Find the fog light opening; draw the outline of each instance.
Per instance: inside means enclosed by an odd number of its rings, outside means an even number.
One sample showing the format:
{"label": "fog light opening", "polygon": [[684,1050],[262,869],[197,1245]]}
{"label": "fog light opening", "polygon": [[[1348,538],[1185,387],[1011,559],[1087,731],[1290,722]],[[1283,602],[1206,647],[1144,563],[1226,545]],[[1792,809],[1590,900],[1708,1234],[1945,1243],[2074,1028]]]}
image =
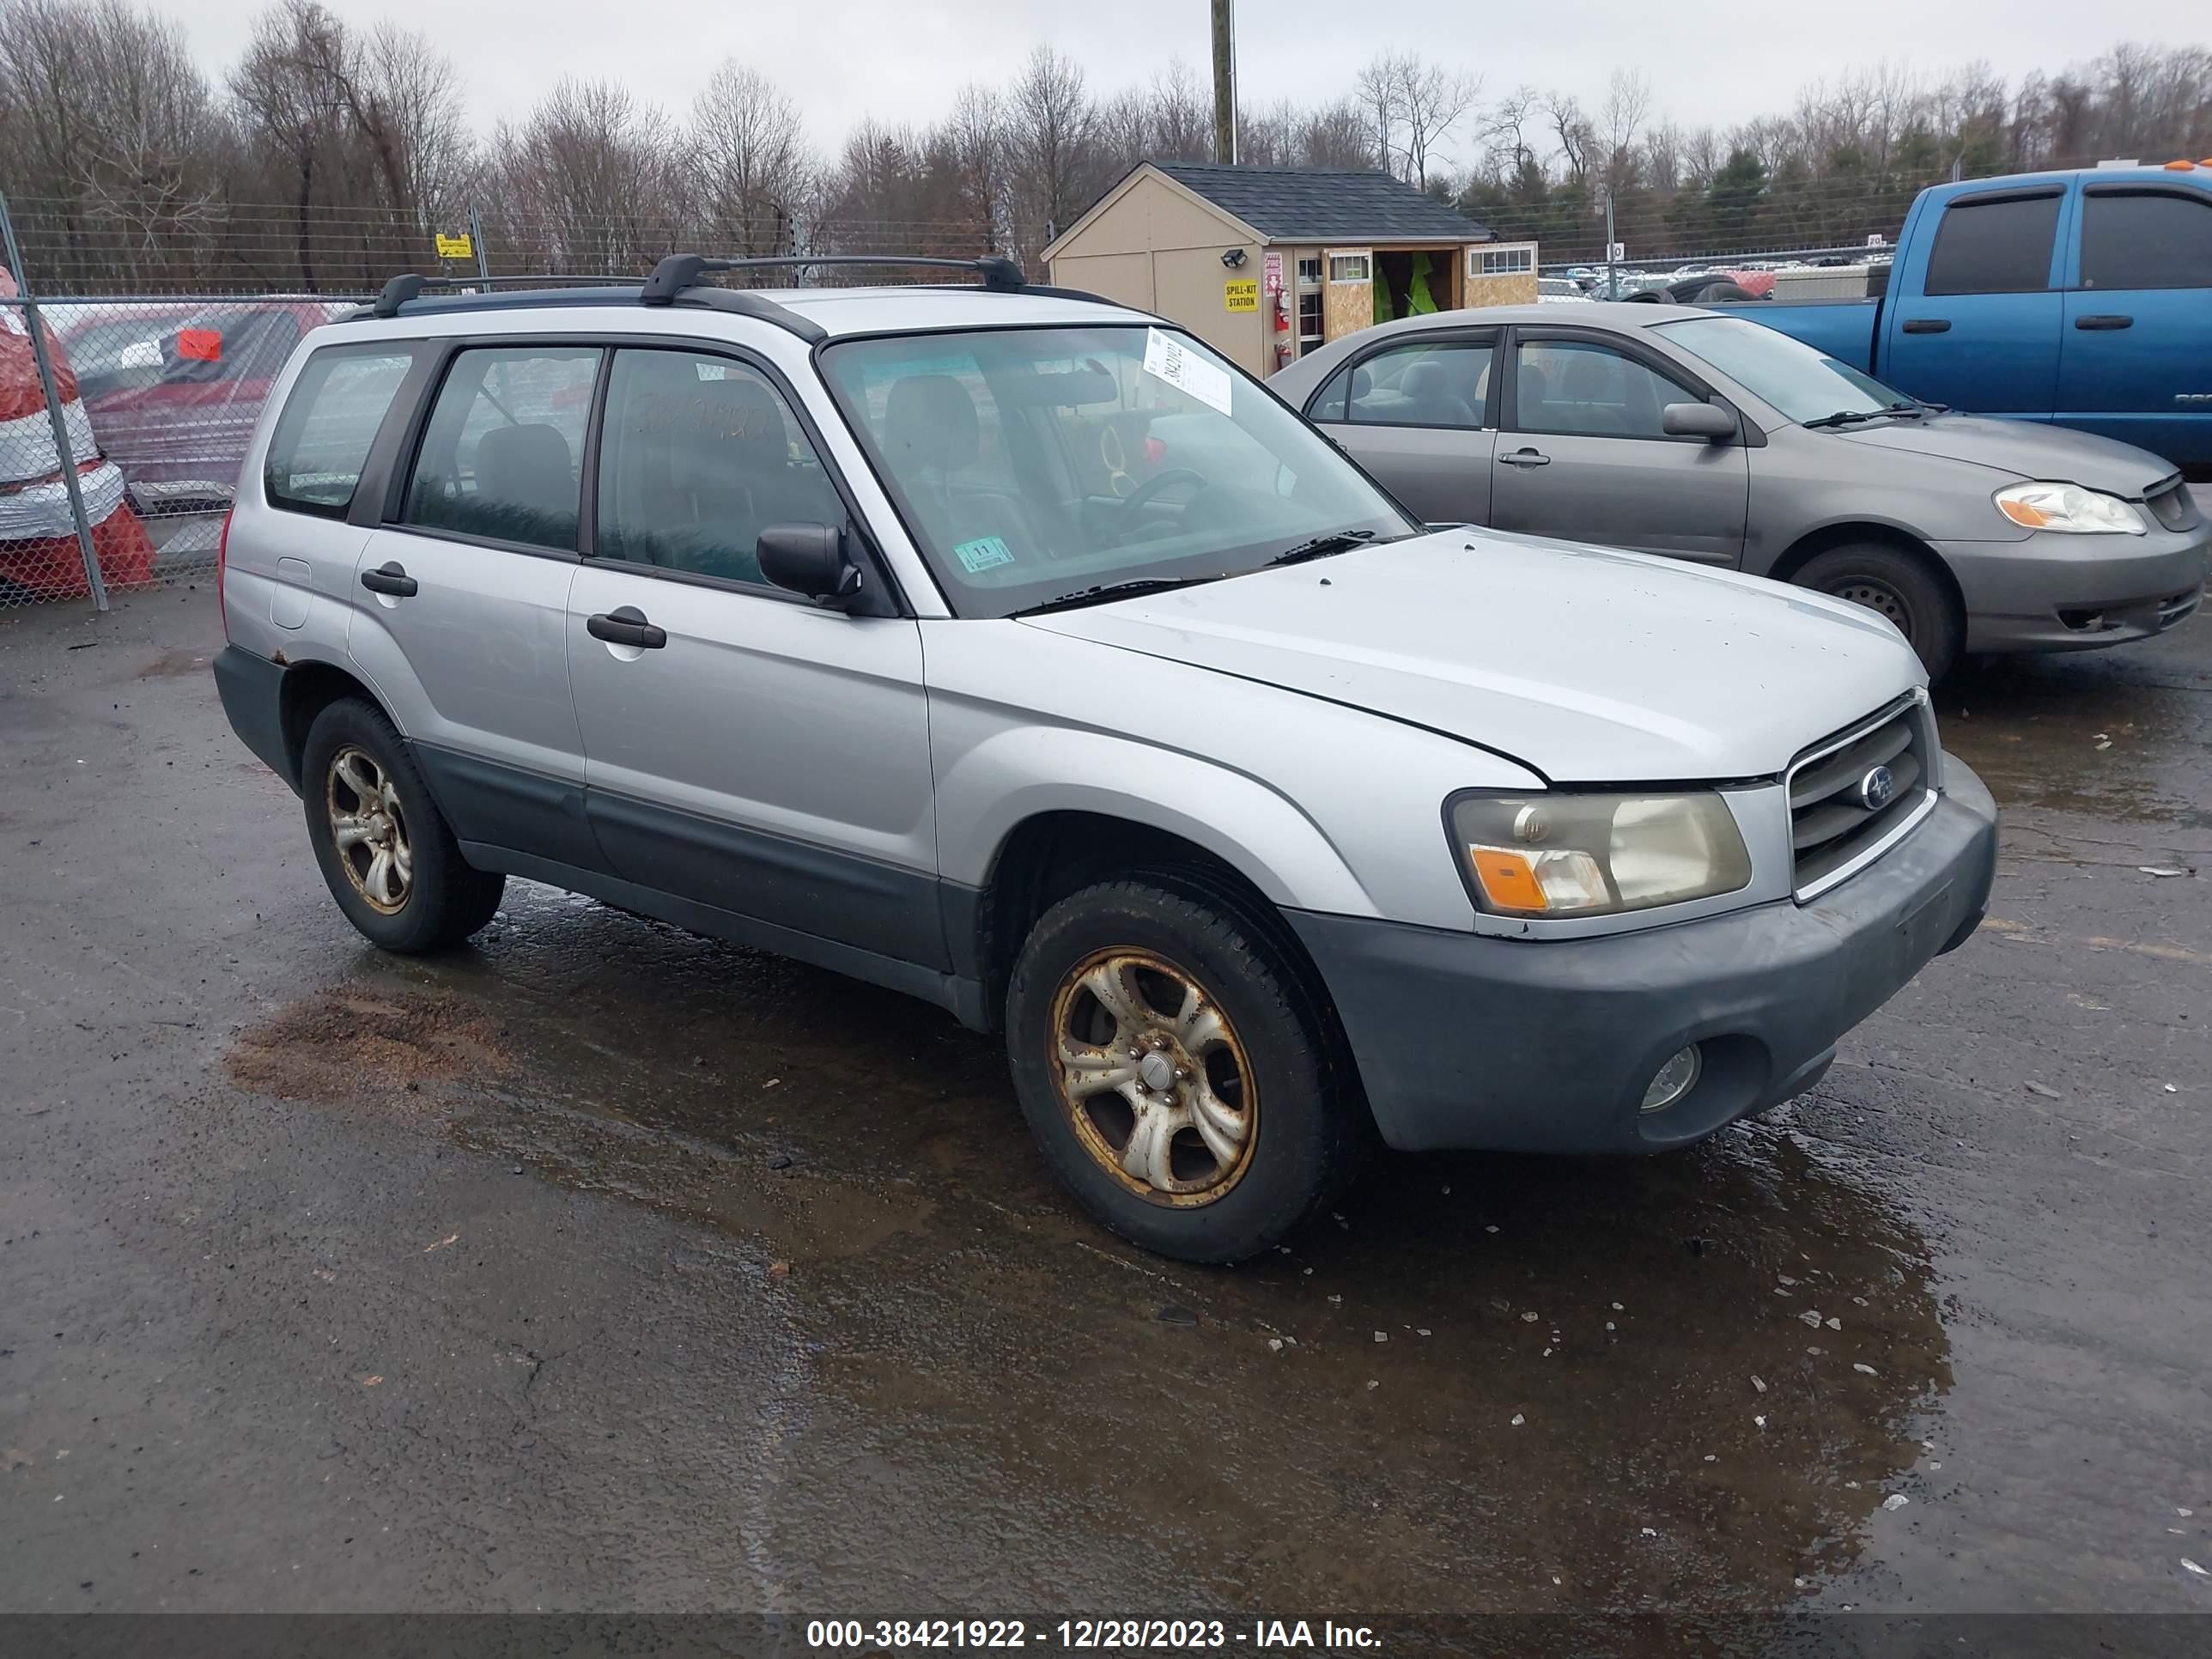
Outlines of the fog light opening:
{"label": "fog light opening", "polygon": [[1655,1073],[1644,1095],[1640,1110],[1646,1114],[1660,1112],[1677,1103],[1694,1087],[1703,1070],[1699,1045],[1692,1043],[1677,1051]]}

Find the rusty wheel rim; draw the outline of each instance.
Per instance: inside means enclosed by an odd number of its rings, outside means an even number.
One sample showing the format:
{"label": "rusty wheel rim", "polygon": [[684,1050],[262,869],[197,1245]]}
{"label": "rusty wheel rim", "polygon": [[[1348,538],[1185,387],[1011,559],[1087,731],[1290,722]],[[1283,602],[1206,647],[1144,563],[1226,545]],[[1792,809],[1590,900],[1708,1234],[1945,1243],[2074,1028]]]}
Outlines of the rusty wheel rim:
{"label": "rusty wheel rim", "polygon": [[337,858],[356,892],[378,913],[389,915],[402,910],[412,892],[412,851],[397,792],[386,771],[365,750],[348,745],[333,756],[326,775],[325,801]]}
{"label": "rusty wheel rim", "polygon": [[1832,595],[1876,612],[1892,622],[1911,641],[1914,639],[1914,618],[1902,595],[1886,582],[1872,577],[1859,576],[1847,579],[1830,590]]}
{"label": "rusty wheel rim", "polygon": [[1066,975],[1052,1004],[1053,1073],[1059,1097],[1081,1146],[1123,1188],[1152,1203],[1194,1208],[1215,1202],[1230,1192],[1249,1169],[1256,1138],[1257,1095],[1248,1056],[1226,1013],[1191,973],[1155,953],[1124,948],[1095,951]]}

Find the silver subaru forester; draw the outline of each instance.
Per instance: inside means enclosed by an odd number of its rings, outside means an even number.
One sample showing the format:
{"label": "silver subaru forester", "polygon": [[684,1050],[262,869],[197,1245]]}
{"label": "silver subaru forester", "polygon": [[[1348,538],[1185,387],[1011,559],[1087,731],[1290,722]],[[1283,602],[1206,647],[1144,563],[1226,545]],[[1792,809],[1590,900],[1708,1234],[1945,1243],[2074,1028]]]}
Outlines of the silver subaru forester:
{"label": "silver subaru forester", "polygon": [[1995,809],[1980,782],[1940,747],[1919,663],[1895,628],[1864,609],[1756,579],[1586,546],[1419,524],[1263,386],[1160,319],[973,261],[980,285],[756,290],[708,281],[732,264],[680,255],[640,284],[450,294],[399,277],[375,306],[305,339],[270,398],[225,536],[219,689],[234,729],[297,792],[330,892],[368,939],[399,952],[457,945],[489,920],[514,875],[920,995],[1006,1041],[1017,1094],[1048,1159],[1103,1223],[1166,1255],[1224,1261],[1267,1248],[1327,1202],[1364,1145],[1626,1152],[1680,1146],[1812,1087],[1844,1035],[1980,921],[1995,866]]}

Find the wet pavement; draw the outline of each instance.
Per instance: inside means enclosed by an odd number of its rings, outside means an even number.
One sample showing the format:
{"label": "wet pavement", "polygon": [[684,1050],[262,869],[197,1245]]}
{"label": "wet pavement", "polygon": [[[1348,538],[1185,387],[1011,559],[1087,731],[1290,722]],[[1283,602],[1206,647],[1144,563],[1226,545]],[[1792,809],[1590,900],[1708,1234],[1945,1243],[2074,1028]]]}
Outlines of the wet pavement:
{"label": "wet pavement", "polygon": [[1623,1163],[1456,1156],[1389,1159],[1291,1249],[1231,1270],[1189,1269],[1141,1255],[1082,1221],[1044,1176],[992,1046],[921,1004],[518,883],[478,947],[429,963],[380,957],[345,927],[315,872],[294,799],[229,734],[205,666],[222,635],[205,592],[0,618],[0,1609],[619,1608],[1091,1613],[1613,1609],[2210,1610],[2212,1474],[2212,624],[2112,653],[1971,669],[1942,697],[1947,743],[1984,773],[2008,811],[1990,923],[1852,1036],[1816,1093],[1690,1152]]}

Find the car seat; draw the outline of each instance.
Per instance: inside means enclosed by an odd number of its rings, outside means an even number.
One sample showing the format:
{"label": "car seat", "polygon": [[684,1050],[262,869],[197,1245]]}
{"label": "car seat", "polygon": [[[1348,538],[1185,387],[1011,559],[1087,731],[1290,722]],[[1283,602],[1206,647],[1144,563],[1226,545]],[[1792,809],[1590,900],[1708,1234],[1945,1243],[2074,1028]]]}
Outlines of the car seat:
{"label": "car seat", "polygon": [[1472,404],[1451,389],[1446,363],[1433,356],[1416,362],[1407,368],[1400,383],[1406,399],[1406,416],[1422,425],[1471,428],[1480,424]]}
{"label": "car seat", "polygon": [[457,514],[454,527],[468,533],[549,547],[574,549],[579,518],[579,484],[568,440],[551,424],[524,424],[491,428],[480,437],[475,453],[476,493],[472,502]]}

